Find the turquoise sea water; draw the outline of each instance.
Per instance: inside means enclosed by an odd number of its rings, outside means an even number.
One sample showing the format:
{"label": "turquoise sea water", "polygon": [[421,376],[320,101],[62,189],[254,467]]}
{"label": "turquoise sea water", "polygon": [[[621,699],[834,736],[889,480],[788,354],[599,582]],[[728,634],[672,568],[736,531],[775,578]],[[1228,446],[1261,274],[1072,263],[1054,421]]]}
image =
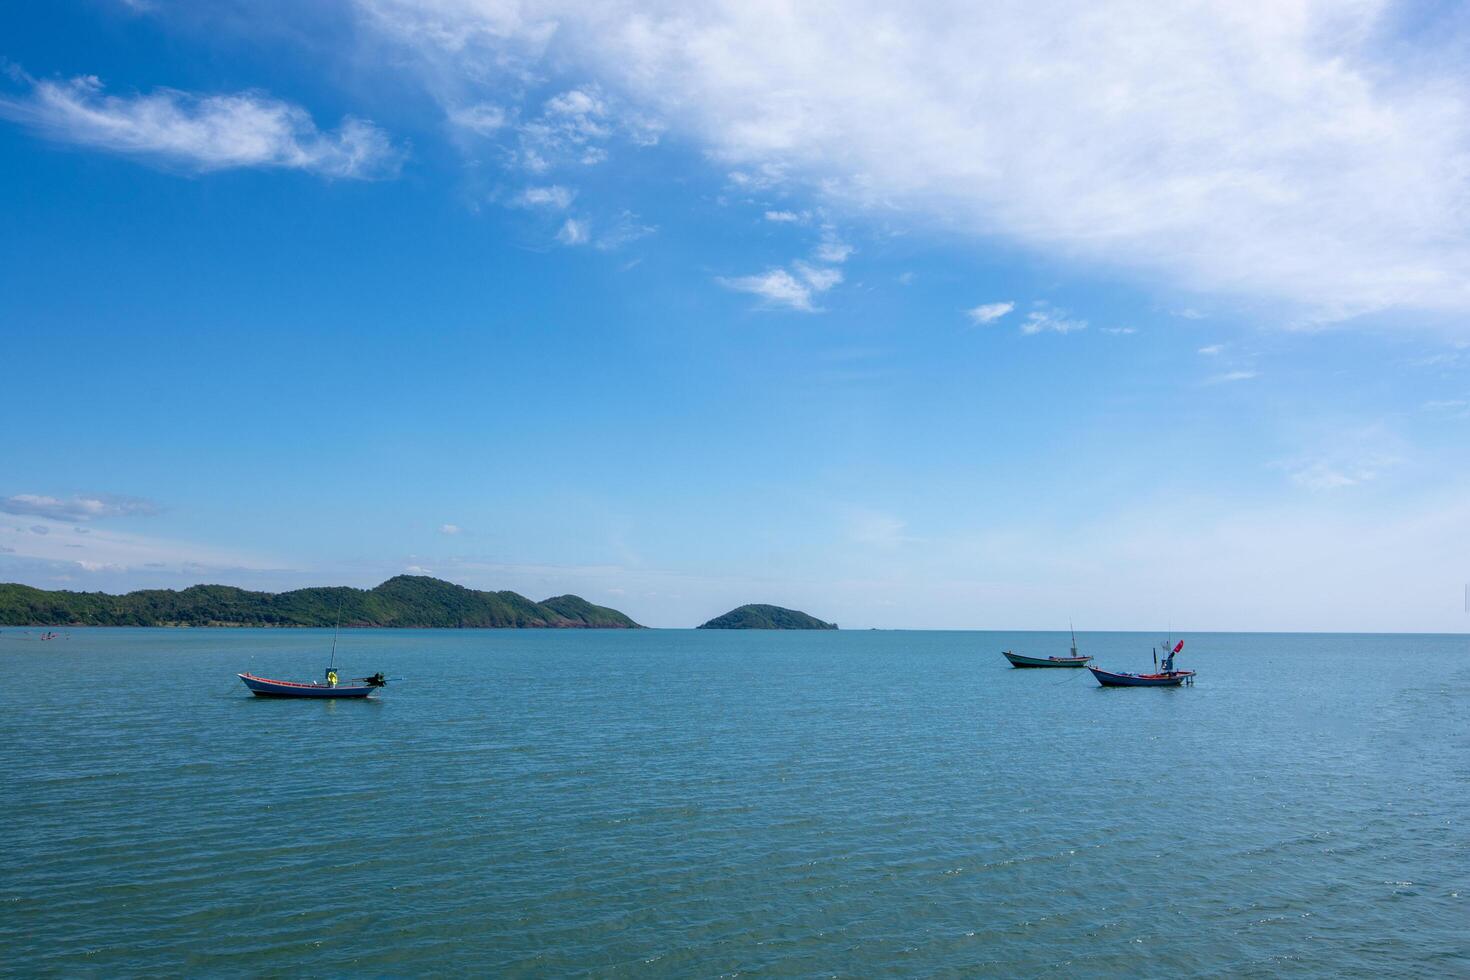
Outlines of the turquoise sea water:
{"label": "turquoise sea water", "polygon": [[[254,700],[232,675],[241,670],[310,680],[320,673],[331,631],[71,630],[67,639],[41,642],[0,631],[0,821],[7,833],[0,887],[0,972],[14,975],[456,973],[711,976],[724,974],[1294,976],[1470,975],[1470,645],[1462,636],[1190,635],[1180,662],[1201,672],[1192,690],[1101,690],[1085,671],[1012,670],[998,652],[1064,653],[1064,635],[960,632],[349,631],[338,646],[344,676],[380,670],[403,678],[374,703]],[[1080,638],[1105,667],[1147,668],[1154,635],[1098,634]]]}

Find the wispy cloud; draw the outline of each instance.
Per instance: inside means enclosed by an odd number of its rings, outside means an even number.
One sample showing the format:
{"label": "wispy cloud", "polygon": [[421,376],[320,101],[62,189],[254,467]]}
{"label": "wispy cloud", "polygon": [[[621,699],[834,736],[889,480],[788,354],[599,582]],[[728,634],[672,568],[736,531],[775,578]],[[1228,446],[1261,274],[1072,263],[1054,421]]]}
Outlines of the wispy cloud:
{"label": "wispy cloud", "polygon": [[31,494],[19,494],[0,499],[0,512],[16,515],[45,517],[60,521],[81,521],[130,516],[145,516],[157,513],[157,505],[145,499],[114,495],[76,496],[64,499],[45,495]]}
{"label": "wispy cloud", "polygon": [[574,246],[588,243],[591,239],[590,225],[588,221],[581,219],[568,218],[563,224],[557,234],[557,240],[565,245]]}
{"label": "wispy cloud", "polygon": [[884,549],[891,549],[915,540],[906,534],[907,525],[905,521],[891,514],[869,508],[853,507],[846,510],[844,514],[847,536],[852,541],[862,545]]}
{"label": "wispy cloud", "polygon": [[608,99],[595,85],[567,90],[548,99],[542,105],[540,114],[519,126],[517,131],[520,142],[519,162],[522,168],[533,173],[542,173],[557,166],[572,164],[587,166],[599,164],[608,158],[607,142],[614,134],[614,122]]}
{"label": "wispy cloud", "polygon": [[459,526],[451,523],[444,523],[439,528],[439,533],[448,536],[456,536],[461,534],[463,529]]}
{"label": "wispy cloud", "polygon": [[834,237],[829,237],[820,243],[815,252],[816,258],[821,262],[837,264],[844,263],[855,251],[852,246]]}
{"label": "wispy cloud", "polygon": [[23,124],[52,139],[206,171],[242,167],[266,167],[296,169],[336,178],[375,178],[397,174],[405,153],[381,130],[368,121],[346,117],[336,131],[320,132],[305,109],[255,92],[203,96],[167,88],[131,96],[106,95],[99,79],[86,75],[63,82],[37,80],[25,96],[0,99],[0,114]]}
{"label": "wispy cloud", "polygon": [[560,185],[526,187],[514,200],[514,203],[524,207],[566,210],[572,203],[576,196],[576,191]]}
{"label": "wispy cloud", "polygon": [[1254,379],[1260,376],[1258,371],[1245,369],[1230,371],[1215,375],[1206,380],[1206,384],[1226,384]]}
{"label": "wispy cloud", "polygon": [[799,215],[792,211],[780,210],[768,210],[764,212],[764,218],[766,221],[779,223],[794,223],[800,220]]}
{"label": "wispy cloud", "polygon": [[791,271],[781,268],[774,268],[758,274],[740,277],[721,277],[716,281],[727,288],[756,295],[762,298],[768,306],[785,308],[802,312],[819,312],[814,300],[817,294],[823,293],[839,284],[844,279],[839,269],[816,267],[800,261],[793,263]]}
{"label": "wispy cloud", "polygon": [[1223,344],[1212,344],[1198,349],[1197,353],[1204,356],[1216,356],[1222,353],[1224,349]]}
{"label": "wispy cloud", "polygon": [[1397,460],[1390,457],[1371,457],[1358,460],[1334,459],[1311,459],[1298,461],[1288,467],[1288,474],[1292,483],[1300,487],[1315,491],[1329,491],[1358,485],[1374,480],[1387,468],[1396,464]]}
{"label": "wispy cloud", "polygon": [[456,126],[482,136],[490,136],[499,132],[506,127],[510,118],[504,108],[488,101],[474,104],[452,107],[447,110],[449,121]]}
{"label": "wispy cloud", "polygon": [[280,569],[279,563],[265,561],[255,556],[193,543],[115,531],[99,525],[82,538],[68,532],[73,515],[59,521],[48,516],[39,518],[43,522],[30,525],[14,525],[0,520],[0,542],[6,550],[7,560],[52,563],[58,568],[87,573],[164,567],[203,573],[215,570],[255,570]]}
{"label": "wispy cloud", "polygon": [[1362,485],[1377,480],[1388,471],[1401,465],[1407,455],[1412,455],[1412,448],[1382,420],[1366,424],[1348,425],[1311,434],[1305,440],[1309,448],[1291,457],[1271,465],[1284,471],[1293,485],[1313,491],[1327,491]]}
{"label": "wispy cloud", "polygon": [[1021,327],[1021,334],[1034,335],[1047,332],[1065,334],[1086,329],[1088,325],[1087,321],[1074,318],[1062,311],[1048,308],[1030,311]]}
{"label": "wispy cloud", "polygon": [[633,242],[657,232],[656,226],[645,224],[639,215],[629,210],[624,210],[616,215],[610,217],[603,223],[594,243],[594,247],[603,251],[610,251],[618,249]]}
{"label": "wispy cloud", "polygon": [[1424,412],[1455,418],[1470,418],[1470,400],[1459,398],[1443,399],[1425,401],[1421,407]]}
{"label": "wispy cloud", "polygon": [[982,304],[967,310],[966,314],[975,325],[984,325],[994,323],[1014,310],[1015,304],[1012,300]]}
{"label": "wispy cloud", "polygon": [[1112,335],[1133,335],[1137,333],[1137,329],[1132,327],[1103,327],[1100,332]]}

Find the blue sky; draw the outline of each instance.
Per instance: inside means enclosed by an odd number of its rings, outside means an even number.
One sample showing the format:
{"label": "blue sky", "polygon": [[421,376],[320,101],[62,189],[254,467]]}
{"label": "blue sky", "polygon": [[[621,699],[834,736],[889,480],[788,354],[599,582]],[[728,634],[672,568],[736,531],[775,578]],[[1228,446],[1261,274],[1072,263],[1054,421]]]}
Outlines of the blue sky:
{"label": "blue sky", "polygon": [[276,590],[310,584],[372,584],[405,570],[542,597],[572,591],[658,626],[692,625],[744,601],[789,604],[853,627],[1032,627],[1383,630],[1459,630],[1470,563],[1470,116],[1462,53],[1470,25],[1453,5],[1273,3],[1186,6],[1161,19],[1154,4],[925,5],[899,20],[875,4],[661,4],[382,0],[315,4],[93,0],[0,9],[0,411],[0,580],[108,592],[209,581]]}

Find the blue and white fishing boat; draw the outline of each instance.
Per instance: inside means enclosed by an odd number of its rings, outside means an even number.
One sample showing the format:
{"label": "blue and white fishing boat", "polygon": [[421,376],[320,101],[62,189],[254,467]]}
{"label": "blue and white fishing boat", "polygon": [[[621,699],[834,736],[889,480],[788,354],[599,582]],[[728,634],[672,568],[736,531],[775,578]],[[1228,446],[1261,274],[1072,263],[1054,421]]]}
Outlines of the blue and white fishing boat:
{"label": "blue and white fishing boat", "polygon": [[[1182,649],[1185,641],[1181,640],[1165,657],[1162,664],[1162,669],[1154,673],[1139,673],[1113,672],[1089,665],[1089,669],[1102,687],[1159,687],[1192,685],[1196,672],[1191,670],[1175,670],[1174,665],[1174,658]],[[1155,659],[1157,665],[1157,653]]]}

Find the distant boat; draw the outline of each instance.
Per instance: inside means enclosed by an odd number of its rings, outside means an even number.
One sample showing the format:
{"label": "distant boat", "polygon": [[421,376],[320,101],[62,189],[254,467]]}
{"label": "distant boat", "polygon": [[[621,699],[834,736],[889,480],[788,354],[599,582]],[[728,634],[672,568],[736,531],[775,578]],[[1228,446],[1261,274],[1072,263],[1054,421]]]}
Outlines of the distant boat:
{"label": "distant boat", "polygon": [[329,669],[327,678],[319,682],[305,683],[266,678],[247,673],[241,673],[237,675],[251,692],[258,697],[309,698],[366,698],[385,685],[386,680],[381,672],[370,677],[350,679],[346,684],[337,684],[335,672]]}
{"label": "distant boat", "polygon": [[1005,658],[1016,668],[1078,668],[1086,666],[1093,658],[1089,656],[1080,656],[1076,645],[1075,630],[1071,631],[1071,656],[1065,657],[1050,656],[1045,658],[1030,657],[1007,651],[1002,651]]}
{"label": "distant boat", "polygon": [[[1102,687],[1155,687],[1192,685],[1196,672],[1191,670],[1174,670],[1174,659],[1185,643],[1182,639],[1164,658],[1162,669],[1154,673],[1133,673],[1108,671],[1092,666],[1088,668]],[[1157,652],[1155,658],[1157,663]]]}

